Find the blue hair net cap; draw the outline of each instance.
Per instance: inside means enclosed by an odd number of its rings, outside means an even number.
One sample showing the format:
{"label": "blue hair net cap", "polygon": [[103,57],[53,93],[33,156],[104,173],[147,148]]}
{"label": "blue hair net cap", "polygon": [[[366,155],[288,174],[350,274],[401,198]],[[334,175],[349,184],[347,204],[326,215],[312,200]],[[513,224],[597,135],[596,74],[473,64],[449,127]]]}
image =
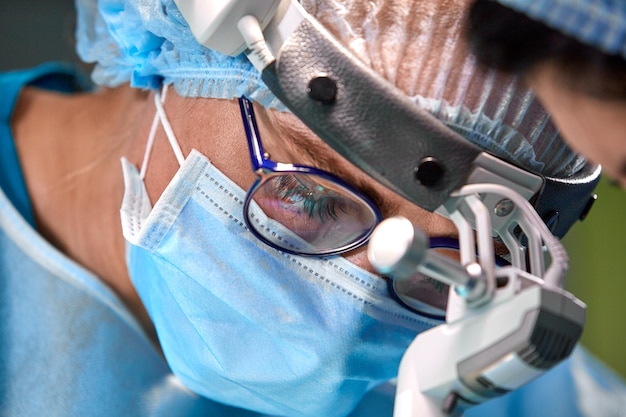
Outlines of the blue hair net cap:
{"label": "blue hair net cap", "polygon": [[165,83],[173,84],[178,94],[187,97],[231,98],[245,95],[267,107],[283,107],[260,79],[260,75],[244,55],[233,58],[211,50],[197,43],[185,20],[172,0],[76,0],[77,18],[77,52],[83,61],[96,64],[91,77],[96,84],[112,88],[129,82],[133,88],[154,89]]}
{"label": "blue hair net cap", "polygon": [[[530,170],[550,177],[567,178],[579,172],[585,165],[585,160],[564,144],[546,112],[528,88],[513,78],[481,69],[462,41],[462,30],[467,0],[437,0],[364,2],[349,0],[301,0],[302,6],[359,59],[401,90],[432,115],[473,143],[501,158]],[[230,99],[244,95],[264,106],[285,110],[284,106],[263,83],[258,72],[244,55],[229,57],[199,45],[173,0],[77,0],[77,50],[83,61],[95,63],[92,79],[96,84],[112,87],[127,83],[136,88],[155,89],[163,83],[173,85],[177,93],[184,97],[204,97]]]}
{"label": "blue hair net cap", "polygon": [[626,59],[626,1],[622,0],[496,0],[502,4],[520,12],[584,43],[610,54],[619,55]]}

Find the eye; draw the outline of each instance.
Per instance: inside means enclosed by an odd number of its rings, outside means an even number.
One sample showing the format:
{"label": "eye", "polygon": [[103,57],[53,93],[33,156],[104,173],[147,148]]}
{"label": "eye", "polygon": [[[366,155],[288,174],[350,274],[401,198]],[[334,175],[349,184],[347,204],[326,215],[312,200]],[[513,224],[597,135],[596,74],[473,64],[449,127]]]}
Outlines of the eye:
{"label": "eye", "polygon": [[344,200],[338,194],[316,182],[302,176],[298,177],[291,175],[280,176],[274,184],[276,196],[280,198],[283,202],[293,205],[294,209],[301,213],[305,213],[310,218],[317,217],[320,222],[323,223],[329,220],[337,220],[339,211],[345,213]]}

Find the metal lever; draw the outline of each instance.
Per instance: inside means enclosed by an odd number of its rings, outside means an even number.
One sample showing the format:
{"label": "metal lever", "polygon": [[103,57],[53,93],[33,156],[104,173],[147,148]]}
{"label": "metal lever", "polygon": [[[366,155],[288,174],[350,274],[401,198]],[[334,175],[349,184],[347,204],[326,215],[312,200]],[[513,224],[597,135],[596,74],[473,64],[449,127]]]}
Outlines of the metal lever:
{"label": "metal lever", "polygon": [[408,219],[401,217],[392,217],[382,222],[375,230],[370,240],[368,248],[368,256],[371,263],[379,272],[393,276],[394,280],[408,279],[418,271],[449,285],[454,287],[456,292],[471,305],[473,301],[482,299],[487,288],[486,278],[479,263],[473,263],[463,266],[459,262],[442,255],[430,249],[429,238],[421,229],[414,227]]}

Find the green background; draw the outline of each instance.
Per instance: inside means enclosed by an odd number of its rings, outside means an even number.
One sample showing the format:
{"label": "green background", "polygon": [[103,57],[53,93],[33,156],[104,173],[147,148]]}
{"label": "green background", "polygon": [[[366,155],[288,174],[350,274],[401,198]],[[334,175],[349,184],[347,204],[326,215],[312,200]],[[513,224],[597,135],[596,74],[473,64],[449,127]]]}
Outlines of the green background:
{"label": "green background", "polygon": [[563,241],[570,258],[570,265],[567,279],[566,288],[587,304],[587,320],[582,339],[583,345],[624,377],[626,377],[626,325],[624,321],[626,317],[626,192],[603,179],[596,191],[598,198],[587,218],[582,222],[577,223],[566,236]]}

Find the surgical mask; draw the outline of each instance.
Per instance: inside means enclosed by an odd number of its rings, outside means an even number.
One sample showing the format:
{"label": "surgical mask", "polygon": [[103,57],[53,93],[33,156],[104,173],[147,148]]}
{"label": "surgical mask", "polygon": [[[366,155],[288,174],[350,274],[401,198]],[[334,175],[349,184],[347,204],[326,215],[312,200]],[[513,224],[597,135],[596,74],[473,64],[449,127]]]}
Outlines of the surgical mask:
{"label": "surgical mask", "polygon": [[121,212],[124,236],[127,240],[127,260],[130,276],[154,323],[165,357],[173,372],[193,391],[217,401],[273,415],[304,416],[340,416],[348,414],[367,391],[396,376],[399,362],[406,348],[416,335],[441,322],[410,313],[391,299],[384,280],[360,268],[341,257],[323,258],[306,258],[279,252],[260,242],[245,226],[242,210],[246,192],[213,166],[205,156],[194,150],[182,162],[181,167],[152,209],[140,174],[127,160],[122,161],[126,190]]}

